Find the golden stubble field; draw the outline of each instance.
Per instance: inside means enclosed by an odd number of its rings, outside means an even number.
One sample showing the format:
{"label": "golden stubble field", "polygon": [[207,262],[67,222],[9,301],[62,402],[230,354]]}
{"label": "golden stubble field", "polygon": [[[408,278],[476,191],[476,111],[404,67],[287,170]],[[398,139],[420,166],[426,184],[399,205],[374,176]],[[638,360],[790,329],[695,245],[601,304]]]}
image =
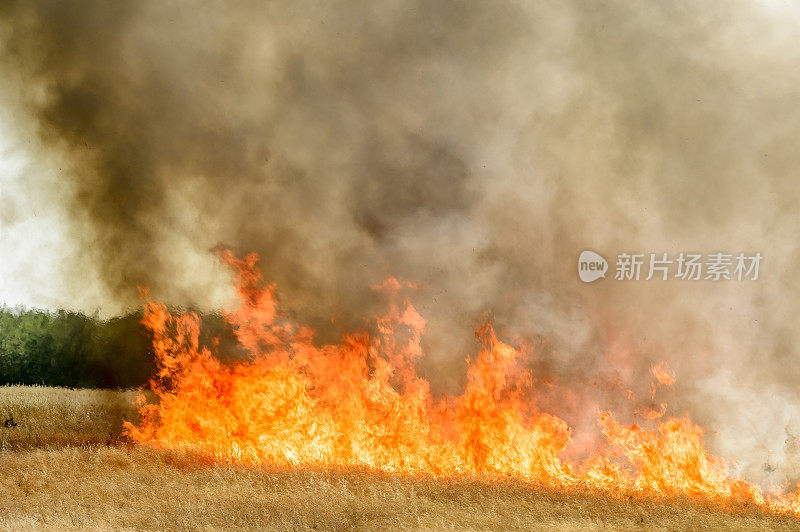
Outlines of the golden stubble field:
{"label": "golden stubble field", "polygon": [[131,444],[121,434],[123,420],[136,420],[136,413],[130,403],[136,392],[125,392],[12,386],[0,388],[0,529],[7,530],[352,530],[412,529],[447,530],[800,530],[800,521],[792,517],[771,515],[750,507],[728,512],[682,500],[662,501],[619,500],[588,494],[555,492],[521,483],[400,478],[362,470],[343,471],[256,469],[205,463],[201,458],[184,453],[159,451]]}

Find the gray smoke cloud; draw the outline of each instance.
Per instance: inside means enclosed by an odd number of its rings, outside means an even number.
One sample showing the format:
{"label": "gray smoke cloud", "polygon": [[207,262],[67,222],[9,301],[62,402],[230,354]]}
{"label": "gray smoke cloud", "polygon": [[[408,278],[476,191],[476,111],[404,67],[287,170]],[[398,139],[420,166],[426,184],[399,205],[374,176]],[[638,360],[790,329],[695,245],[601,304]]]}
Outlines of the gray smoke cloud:
{"label": "gray smoke cloud", "polygon": [[[673,414],[689,414],[708,428],[711,448],[736,462],[744,475],[768,483],[794,479],[800,416],[797,314],[799,216],[800,59],[798,13],[764,2],[539,2],[388,1],[159,2],[41,1],[2,3],[3,103],[14,110],[13,130],[36,131],[37,155],[60,161],[59,186],[48,200],[66,211],[71,252],[53,289],[68,295],[90,290],[98,307],[116,309],[138,305],[136,286],[147,285],[157,297],[178,304],[212,306],[224,299],[224,274],[208,250],[221,242],[239,253],[260,252],[262,269],[293,313],[331,340],[382,308],[370,285],[390,274],[419,283],[412,299],[429,324],[422,370],[440,391],[456,391],[463,380],[464,358],[475,350],[474,330],[489,314],[506,339],[536,335],[547,340],[534,359],[540,374],[568,385],[542,397],[542,404],[582,429],[592,425],[597,408],[633,411],[623,392],[631,387],[646,403],[650,364],[665,359],[678,375],[676,393],[658,392]],[[757,282],[579,282],[576,258],[586,248],[612,259],[620,252],[761,252],[765,259]],[[10,228],[25,207],[11,195],[3,203],[3,224]]]}

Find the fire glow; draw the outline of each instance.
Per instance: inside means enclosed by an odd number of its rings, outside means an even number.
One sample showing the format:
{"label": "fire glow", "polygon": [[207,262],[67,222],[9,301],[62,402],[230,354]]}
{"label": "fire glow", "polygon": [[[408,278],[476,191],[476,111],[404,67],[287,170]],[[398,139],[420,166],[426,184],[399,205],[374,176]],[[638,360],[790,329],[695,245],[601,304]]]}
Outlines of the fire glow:
{"label": "fire glow", "polygon": [[[140,396],[141,424],[125,428],[135,442],[170,449],[185,449],[200,452],[216,461],[246,464],[324,467],[365,467],[396,474],[517,479],[564,490],[587,489],[618,496],[666,497],[683,496],[723,505],[752,504],[774,511],[800,513],[799,493],[766,495],[759,486],[729,475],[727,463],[705,450],[702,428],[687,419],[669,418],[657,422],[654,430],[620,424],[610,412],[601,412],[597,420],[610,446],[578,464],[568,463],[559,456],[571,441],[571,429],[563,420],[535,409],[530,374],[520,367],[521,351],[499,340],[489,324],[478,331],[483,348],[469,363],[466,388],[458,397],[435,398],[427,381],[415,374],[414,363],[422,356],[421,341],[426,322],[411,304],[391,302],[385,316],[377,318],[377,334],[350,334],[337,345],[315,346],[311,330],[293,324],[279,313],[274,286],[264,284],[253,253],[241,260],[223,250],[222,259],[235,270],[241,306],[225,316],[250,359],[225,365],[200,343],[200,319],[194,314],[174,315],[146,294],[144,323],[152,333],[159,370],[150,385],[160,401],[151,405]],[[655,386],[673,386],[675,377],[664,363],[651,368]],[[390,278],[377,288],[396,293],[402,283]],[[643,416],[651,420],[662,419],[666,406]]]}

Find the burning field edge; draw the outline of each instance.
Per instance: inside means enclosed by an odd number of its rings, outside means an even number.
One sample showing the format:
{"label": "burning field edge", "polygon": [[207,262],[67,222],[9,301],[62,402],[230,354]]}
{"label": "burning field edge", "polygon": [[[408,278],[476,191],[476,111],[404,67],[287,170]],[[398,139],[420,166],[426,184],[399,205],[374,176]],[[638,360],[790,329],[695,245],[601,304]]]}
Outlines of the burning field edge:
{"label": "burning field edge", "polygon": [[732,506],[725,511],[711,505],[685,499],[615,498],[600,494],[560,491],[510,479],[440,478],[388,474],[362,468],[295,468],[271,466],[247,467],[212,462],[196,453],[160,450],[134,444],[121,434],[121,420],[137,421],[137,414],[130,404],[133,393],[36,387],[0,387],[0,413],[6,420],[13,414],[16,426],[0,426],[0,530],[147,529],[151,530],[222,529],[350,529],[365,530],[410,528],[433,529],[618,530],[670,529],[791,530],[798,528],[794,517],[775,515],[752,505]]}
{"label": "burning field edge", "polygon": [[[518,364],[522,351],[500,340],[488,324],[478,333],[484,347],[468,363],[467,385],[460,396],[440,398],[431,395],[427,381],[416,374],[413,363],[423,354],[420,341],[426,322],[408,301],[396,302],[402,283],[392,278],[376,288],[391,293],[388,313],[375,318],[376,333],[354,333],[335,345],[316,345],[311,330],[291,323],[278,308],[274,287],[263,282],[253,253],[242,260],[223,250],[222,257],[234,270],[240,306],[224,315],[249,358],[223,364],[199,339],[199,318],[194,314],[175,314],[145,292],[144,325],[151,331],[158,368],[148,391],[110,391],[14,386],[0,388],[0,529],[255,529],[600,529],[609,530],[698,528],[721,529],[798,529],[796,493],[765,495],[759,486],[729,475],[725,461],[705,450],[702,428],[685,419],[664,417],[664,409],[646,418],[655,429],[618,423],[610,412],[601,412],[598,421],[615,455],[603,447],[581,465],[560,458],[573,432],[563,420],[538,410],[528,372]],[[654,365],[652,392],[675,381],[666,365]]]}
{"label": "burning field edge", "polygon": [[14,426],[0,424],[0,530],[24,530],[147,529],[151,530],[222,529],[357,529],[366,530],[412,528],[435,529],[613,530],[698,528],[738,530],[796,530],[798,522],[792,517],[775,515],[750,504],[723,509],[688,499],[613,498],[600,494],[559,491],[510,479],[491,480],[392,475],[362,468],[297,468],[270,466],[244,467],[211,461],[197,453],[161,450],[134,444],[122,434],[122,421],[139,422],[138,415],[131,402],[136,392],[13,386],[0,388],[0,416],[4,420],[14,417]]}
{"label": "burning field edge", "polygon": [[[483,347],[468,360],[467,382],[460,395],[440,397],[431,394],[429,382],[415,372],[416,361],[423,357],[422,340],[427,322],[400,292],[411,285],[391,278],[373,288],[388,294],[388,312],[374,318],[375,330],[348,334],[337,344],[317,345],[313,330],[292,322],[278,303],[275,286],[265,282],[257,266],[257,253],[240,258],[220,247],[220,257],[233,270],[238,307],[223,313],[247,357],[231,364],[222,363],[210,347],[200,342],[200,319],[195,313],[174,313],[143,290],[145,305],[143,322],[152,335],[158,370],[149,385],[159,402],[137,397],[141,421],[125,423],[125,433],[138,443],[165,449],[203,451],[216,462],[299,467],[366,467],[395,474],[446,477],[507,478],[569,491],[588,489],[618,497],[664,498],[685,497],[729,507],[751,504],[776,512],[800,514],[800,492],[770,486],[767,490],[732,473],[728,463],[705,448],[704,428],[685,418],[666,416],[666,405],[642,416],[642,423],[622,424],[611,411],[600,411],[596,419],[606,442],[596,442],[587,458],[576,462],[561,458],[573,439],[573,429],[562,419],[538,408],[532,373],[522,364],[527,352],[500,339],[489,322],[477,332]],[[671,387],[675,378],[665,363],[652,366],[651,399],[659,387]]]}

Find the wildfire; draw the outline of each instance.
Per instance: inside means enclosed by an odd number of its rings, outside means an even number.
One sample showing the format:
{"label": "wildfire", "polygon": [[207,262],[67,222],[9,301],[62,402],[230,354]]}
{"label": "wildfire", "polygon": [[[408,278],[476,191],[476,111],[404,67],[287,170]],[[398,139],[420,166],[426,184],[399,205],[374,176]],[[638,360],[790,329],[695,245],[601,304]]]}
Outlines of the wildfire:
{"label": "wildfire", "polygon": [[[652,430],[619,424],[609,412],[600,413],[598,422],[613,452],[602,450],[580,464],[570,464],[558,457],[571,441],[571,429],[562,419],[538,411],[531,398],[531,375],[520,366],[521,351],[500,340],[488,324],[478,332],[483,348],[468,364],[467,385],[459,397],[436,398],[431,394],[428,382],[415,374],[415,361],[422,356],[421,339],[427,323],[411,304],[392,301],[385,316],[377,318],[377,334],[358,333],[347,336],[337,345],[316,346],[310,329],[293,325],[278,309],[274,286],[265,284],[256,266],[257,254],[239,259],[222,250],[222,259],[235,270],[240,307],[225,316],[250,359],[224,365],[199,343],[200,321],[196,314],[174,315],[145,292],[144,324],[151,331],[159,370],[150,385],[160,400],[153,405],[140,398],[141,424],[126,424],[127,433],[138,443],[173,449],[193,449],[216,460],[252,464],[331,467],[363,466],[393,473],[441,476],[460,475],[513,478],[563,489],[590,489],[612,494],[654,497],[685,496],[723,504],[750,503],[772,510],[800,514],[798,494],[767,497],[757,485],[732,477],[725,462],[704,449],[703,429],[687,419],[666,418]],[[655,386],[673,386],[674,376],[666,365],[651,367]],[[378,288],[395,293],[401,284],[391,278]],[[652,418],[662,417],[664,406]]]}

